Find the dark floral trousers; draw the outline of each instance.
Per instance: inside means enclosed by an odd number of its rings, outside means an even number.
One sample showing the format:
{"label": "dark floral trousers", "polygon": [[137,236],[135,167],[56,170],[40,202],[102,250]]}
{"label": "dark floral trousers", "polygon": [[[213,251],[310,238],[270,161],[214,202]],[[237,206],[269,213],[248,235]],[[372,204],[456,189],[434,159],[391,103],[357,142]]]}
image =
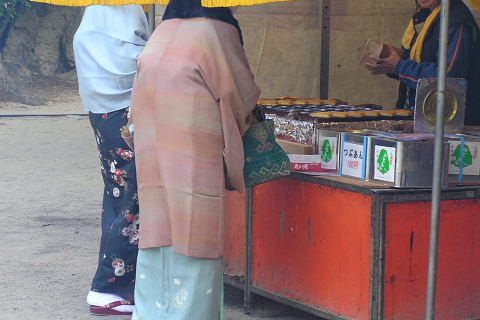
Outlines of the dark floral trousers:
{"label": "dark floral trousers", "polygon": [[120,128],[127,123],[128,108],[104,114],[89,114],[90,122],[95,135],[101,162],[101,170],[104,182],[104,188],[102,218],[102,231],[97,271],[92,282],[92,291],[108,293],[122,293],[126,294],[133,293],[135,285],[135,271],[138,249],[139,212],[134,154],[128,147],[120,135]]}

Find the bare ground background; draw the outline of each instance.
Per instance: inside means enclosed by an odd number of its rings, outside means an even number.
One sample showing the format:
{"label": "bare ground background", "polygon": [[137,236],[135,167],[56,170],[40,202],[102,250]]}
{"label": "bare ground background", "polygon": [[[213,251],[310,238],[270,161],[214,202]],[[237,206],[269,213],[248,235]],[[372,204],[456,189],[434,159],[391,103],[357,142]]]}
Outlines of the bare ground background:
{"label": "bare ground background", "polygon": [[[89,313],[85,300],[95,268],[100,234],[100,216],[102,185],[95,142],[87,117],[75,115],[84,113],[75,83],[52,78],[35,82],[34,90],[49,103],[35,107],[12,103],[0,103],[0,295],[0,320],[49,320],[94,319]],[[225,320],[250,320],[254,319],[277,320],[311,320],[318,319],[263,299],[256,299],[253,315],[247,316],[242,311],[242,292],[227,287]],[[125,320],[131,317],[117,317],[111,319]],[[32,116],[41,114],[58,116]]]}

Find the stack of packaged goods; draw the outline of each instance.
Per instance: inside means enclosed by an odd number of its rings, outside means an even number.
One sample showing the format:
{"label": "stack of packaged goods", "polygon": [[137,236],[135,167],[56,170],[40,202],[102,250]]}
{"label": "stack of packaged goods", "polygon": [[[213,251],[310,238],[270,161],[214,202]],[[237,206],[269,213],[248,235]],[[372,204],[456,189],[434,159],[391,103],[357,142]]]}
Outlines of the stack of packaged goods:
{"label": "stack of packaged goods", "polygon": [[292,165],[292,171],[306,171],[337,172],[339,168],[339,153],[340,139],[339,132],[363,129],[394,131],[404,132],[413,129],[412,112],[408,110],[383,110],[382,106],[373,104],[351,105],[347,102],[339,99],[322,100],[318,99],[307,99],[288,96],[284,96],[273,99],[263,99],[258,102],[258,106],[263,110],[267,118],[275,121],[275,132],[278,142],[289,155]]}
{"label": "stack of packaged goods", "polygon": [[[404,188],[421,187],[431,187],[432,175],[434,144],[434,133],[414,129],[413,112],[409,110],[383,110],[382,106],[370,104],[358,105],[351,105],[339,99],[326,100],[314,99],[304,99],[285,96],[274,99],[263,99],[258,102],[259,108],[264,111],[266,118],[274,121],[277,141],[289,155],[293,171],[308,171],[331,175],[337,175],[366,181],[387,186]],[[443,174],[443,185],[454,184],[473,184],[480,183],[480,131],[467,134],[451,132],[445,134],[444,154],[445,158]]]}

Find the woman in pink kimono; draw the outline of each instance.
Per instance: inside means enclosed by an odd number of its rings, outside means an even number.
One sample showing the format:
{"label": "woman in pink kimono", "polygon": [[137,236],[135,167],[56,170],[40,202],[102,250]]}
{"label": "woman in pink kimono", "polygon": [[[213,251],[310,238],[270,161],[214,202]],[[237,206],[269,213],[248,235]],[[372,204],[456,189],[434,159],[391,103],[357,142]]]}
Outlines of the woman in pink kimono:
{"label": "woman in pink kimono", "polygon": [[202,8],[199,0],[172,0],[166,9],[164,20],[154,32],[138,60],[137,73],[132,96],[132,114],[135,130],[134,136],[140,208],[140,238],[135,291],[136,310],[132,319],[205,320],[218,319],[220,314],[222,281],[223,226],[225,185],[229,185],[241,191],[245,189],[243,174],[244,155],[241,138],[251,124],[251,114],[260,93],[255,83],[243,49],[240,29],[229,8]]}

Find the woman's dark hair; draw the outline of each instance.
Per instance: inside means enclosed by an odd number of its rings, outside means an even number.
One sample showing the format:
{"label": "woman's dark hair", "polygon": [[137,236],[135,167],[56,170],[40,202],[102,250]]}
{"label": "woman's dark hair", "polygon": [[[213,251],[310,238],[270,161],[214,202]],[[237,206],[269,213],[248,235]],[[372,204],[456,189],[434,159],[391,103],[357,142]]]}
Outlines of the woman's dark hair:
{"label": "woman's dark hair", "polygon": [[230,8],[221,7],[209,8],[203,7],[201,4],[201,0],[170,0],[170,1],[166,8],[163,16],[163,20],[178,18],[183,19],[199,17],[207,17],[213,19],[219,20],[232,25],[236,28],[239,33],[241,41],[243,45],[242,33],[238,21],[234,17]]}

